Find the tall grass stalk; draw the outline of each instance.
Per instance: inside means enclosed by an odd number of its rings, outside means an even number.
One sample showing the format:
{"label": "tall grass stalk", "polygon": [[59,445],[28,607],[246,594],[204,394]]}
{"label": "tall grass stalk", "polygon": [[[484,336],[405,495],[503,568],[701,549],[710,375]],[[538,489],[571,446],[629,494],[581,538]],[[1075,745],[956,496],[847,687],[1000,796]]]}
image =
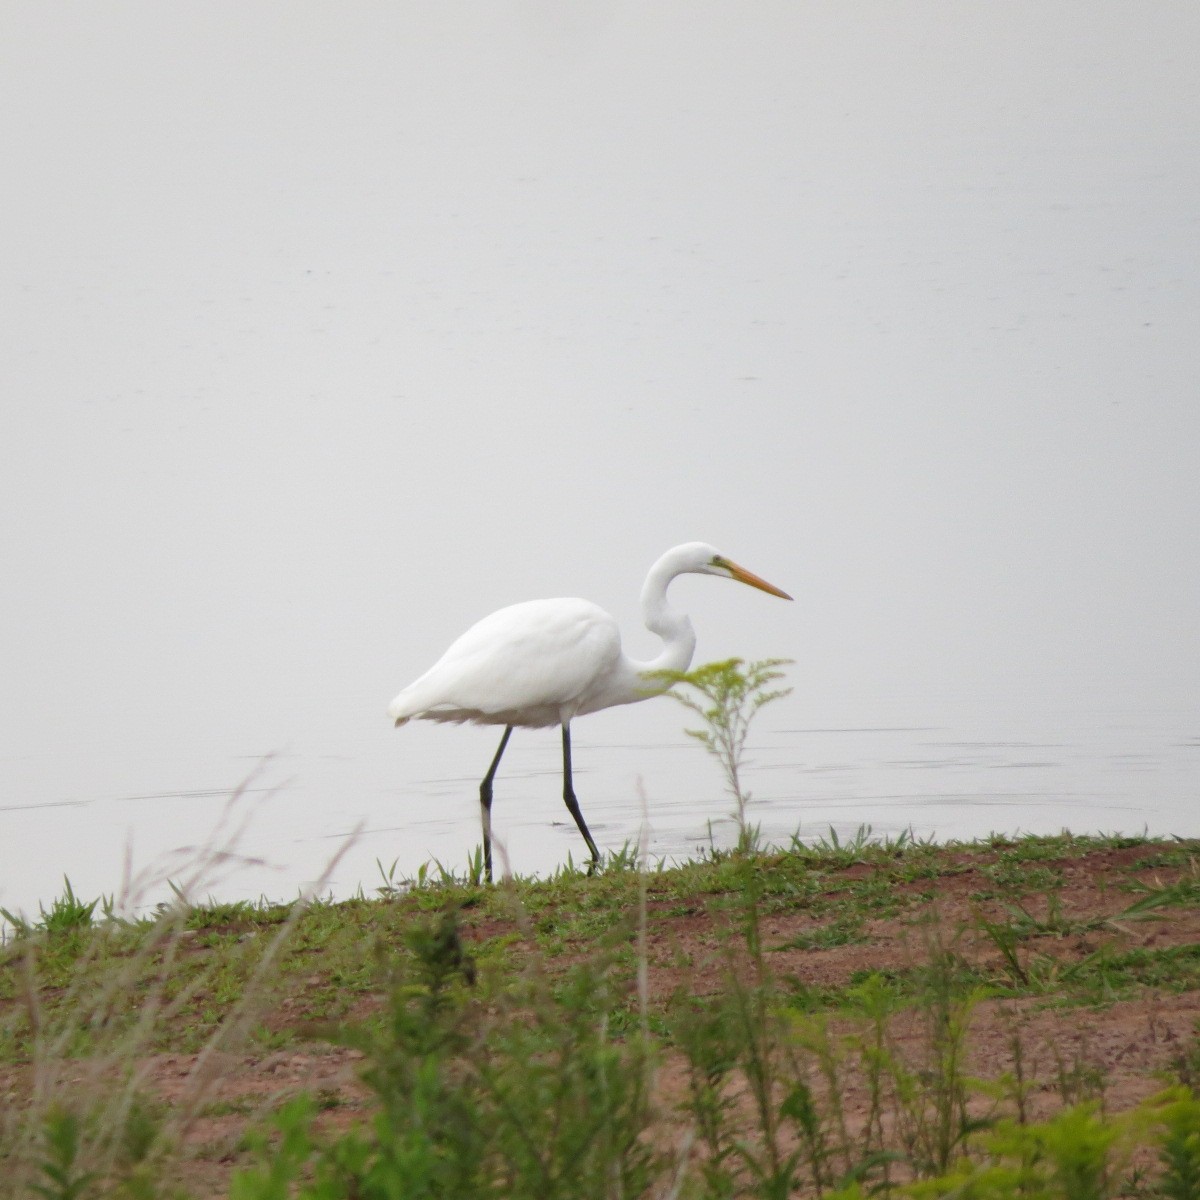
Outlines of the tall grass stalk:
{"label": "tall grass stalk", "polygon": [[[19,1005],[8,1010],[0,1027],[4,1047],[29,1063],[22,1095],[0,1112],[0,1176],[13,1195],[67,1196],[152,1195],[169,1170],[221,1072],[223,1056],[236,1052],[273,999],[269,981],[273,962],[304,910],[298,902],[266,944],[247,944],[240,984],[197,1053],[177,1100],[168,1108],[154,1100],[147,1087],[147,1064],[164,1034],[175,1026],[209,978],[199,971],[187,982],[181,967],[193,944],[188,896],[205,892],[225,878],[238,861],[236,843],[244,831],[247,782],[233,793],[211,838],[186,865],[175,859],[168,865],[172,874],[187,865],[181,883],[161,871],[127,872],[119,902],[105,901],[103,925],[81,920],[86,909],[69,887],[38,925],[27,924],[8,953],[18,956],[23,983]],[[170,884],[177,902],[160,905],[152,918],[133,917],[148,894]],[[333,857],[313,891],[322,891],[347,846]],[[52,919],[70,907],[82,917],[69,923]],[[45,985],[43,976],[69,977],[63,989]],[[42,1003],[43,991],[58,992],[53,1010]]]}

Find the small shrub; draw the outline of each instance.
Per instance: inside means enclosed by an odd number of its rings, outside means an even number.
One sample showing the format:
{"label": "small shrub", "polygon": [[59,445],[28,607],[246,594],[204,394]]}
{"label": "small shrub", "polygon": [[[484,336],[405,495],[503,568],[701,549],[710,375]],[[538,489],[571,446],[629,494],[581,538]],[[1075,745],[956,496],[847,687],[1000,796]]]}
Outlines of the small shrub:
{"label": "small shrub", "polygon": [[[654,677],[671,686],[669,695],[701,718],[702,728],[684,730],[718,760],[729,792],[735,803],[734,815],[738,829],[738,852],[749,853],[758,848],[758,830],[747,823],[747,808],[752,797],[743,784],[744,750],[747,737],[754,718],[765,705],[788,695],[792,689],[770,687],[784,675],[778,668],[789,663],[787,659],[767,659],[744,664],[741,659],[735,658],[703,665],[688,672],[667,671],[655,672]],[[689,688],[700,695],[696,696],[680,688]]]}

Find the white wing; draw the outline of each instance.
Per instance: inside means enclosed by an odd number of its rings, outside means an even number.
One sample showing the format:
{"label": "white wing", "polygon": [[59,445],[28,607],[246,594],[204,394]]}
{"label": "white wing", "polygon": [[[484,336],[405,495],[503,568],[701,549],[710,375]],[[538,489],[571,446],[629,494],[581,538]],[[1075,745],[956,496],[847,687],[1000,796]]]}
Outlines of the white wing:
{"label": "white wing", "polygon": [[431,669],[398,695],[389,708],[389,715],[399,723],[410,718],[538,726],[557,724],[570,719],[592,694],[602,689],[621,660],[620,636],[615,621],[602,609],[586,600],[566,598],[522,603],[496,611],[466,631]]}

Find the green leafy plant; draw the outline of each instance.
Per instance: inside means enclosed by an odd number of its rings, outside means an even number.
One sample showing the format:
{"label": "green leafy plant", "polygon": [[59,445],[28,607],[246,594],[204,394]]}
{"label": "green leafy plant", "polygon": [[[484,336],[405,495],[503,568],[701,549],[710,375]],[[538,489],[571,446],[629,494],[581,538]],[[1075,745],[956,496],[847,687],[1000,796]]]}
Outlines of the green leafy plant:
{"label": "green leafy plant", "polygon": [[363,1078],[374,1099],[375,1116],[370,1124],[328,1137],[317,1131],[315,1105],[301,1100],[286,1105],[253,1141],[257,1162],[236,1173],[231,1200],[356,1197],[366,1200],[456,1200],[460,1197],[561,1200],[643,1195],[651,1179],[653,1156],[643,1139],[650,1115],[645,1038],[635,1033],[618,1040],[609,1033],[621,1003],[602,954],[580,964],[554,987],[540,969],[502,990],[479,993],[484,984],[460,934],[458,911],[451,905],[440,914],[412,922],[405,939],[405,955],[395,957],[381,947],[381,964],[387,983],[387,1004],[381,1020],[330,1032],[333,1040],[363,1053]]}
{"label": "green leafy plant", "polygon": [[1200,1102],[1190,1090],[1181,1089],[1167,1106],[1164,1115],[1165,1128],[1160,1147],[1160,1159],[1163,1169],[1161,1193],[1170,1200],[1200,1200]]}
{"label": "green leafy plant", "polygon": [[746,664],[740,659],[735,658],[703,665],[687,672],[667,671],[655,672],[654,677],[670,686],[669,695],[702,719],[702,728],[684,730],[718,760],[728,790],[735,803],[734,817],[738,827],[738,852],[748,853],[757,848],[758,830],[747,823],[747,809],[752,796],[743,783],[744,752],[750,726],[760,710],[766,705],[790,694],[792,688],[774,688],[773,684],[785,676],[779,668],[790,663],[788,659],[765,659]]}
{"label": "green leafy plant", "polygon": [[113,919],[113,903],[110,898],[100,897],[87,901],[80,899],[75,893],[68,877],[64,876],[64,893],[53,900],[49,909],[39,904],[40,918],[36,921],[31,921],[22,915],[0,907],[0,917],[10,926],[17,937],[30,937],[37,933],[62,934],[89,927],[94,923],[96,909],[99,904],[107,919]]}
{"label": "green leafy plant", "polygon": [[40,1181],[31,1184],[32,1191],[48,1200],[74,1200],[87,1194],[96,1178],[95,1174],[80,1167],[82,1133],[80,1120],[77,1114],[69,1109],[54,1107],[45,1114],[43,1130],[43,1149],[39,1165]]}

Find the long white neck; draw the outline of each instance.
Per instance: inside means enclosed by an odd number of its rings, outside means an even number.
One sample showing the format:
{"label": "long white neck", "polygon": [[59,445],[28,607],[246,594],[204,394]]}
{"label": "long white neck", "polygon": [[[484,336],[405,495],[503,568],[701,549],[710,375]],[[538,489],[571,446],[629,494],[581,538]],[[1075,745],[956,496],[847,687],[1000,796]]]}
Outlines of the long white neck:
{"label": "long white neck", "polygon": [[[641,603],[644,622],[647,628],[661,638],[664,644],[661,653],[648,662],[636,662],[632,664],[638,672],[657,671],[686,671],[691,661],[696,645],[696,637],[689,618],[671,608],[666,597],[667,587],[676,576],[688,570],[690,566],[682,565],[675,551],[670,551],[658,560],[650,570],[641,593]],[[665,683],[657,690],[665,690]]]}

